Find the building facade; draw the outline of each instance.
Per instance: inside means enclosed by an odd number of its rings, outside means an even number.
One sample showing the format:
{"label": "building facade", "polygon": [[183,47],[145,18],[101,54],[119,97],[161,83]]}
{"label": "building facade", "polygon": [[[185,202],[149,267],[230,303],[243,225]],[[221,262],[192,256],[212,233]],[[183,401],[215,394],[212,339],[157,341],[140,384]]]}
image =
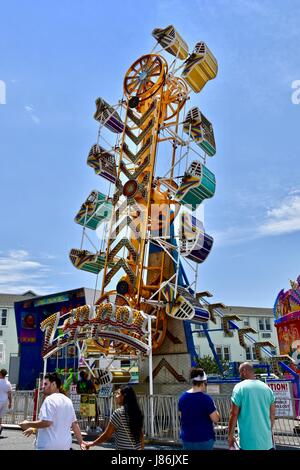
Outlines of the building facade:
{"label": "building facade", "polygon": [[[29,291],[21,295],[15,294],[0,294],[0,368],[3,368],[7,370],[9,374],[13,358],[18,356],[19,351],[14,308],[14,302],[31,298],[37,295],[33,292]],[[14,377],[10,377],[11,382],[15,384]]]}
{"label": "building facade", "polygon": [[[269,308],[245,307],[234,307],[232,306],[225,309],[220,309],[224,315],[237,315],[241,320],[233,322],[240,328],[251,327],[257,331],[257,334],[249,333],[249,335],[258,342],[263,341],[269,341],[275,346],[268,349],[275,354],[279,354],[279,350],[276,329],[274,325],[273,309]],[[232,362],[240,362],[249,361],[254,363],[258,362],[255,353],[254,343],[246,340],[247,348],[240,347],[237,330],[230,330],[234,333],[232,337],[225,336],[225,334],[221,327],[221,318],[216,315],[216,324],[211,321],[208,322],[208,331],[218,356],[222,360]],[[202,329],[202,325],[193,325],[193,331],[194,341],[196,352],[199,357],[209,356],[214,357],[205,334]]]}

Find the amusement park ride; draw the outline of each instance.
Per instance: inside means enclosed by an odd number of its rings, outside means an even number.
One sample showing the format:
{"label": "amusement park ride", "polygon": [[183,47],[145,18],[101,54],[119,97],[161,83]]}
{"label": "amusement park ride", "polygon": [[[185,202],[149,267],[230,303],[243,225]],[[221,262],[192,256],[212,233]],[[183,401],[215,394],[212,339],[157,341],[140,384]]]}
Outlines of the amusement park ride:
{"label": "amusement park ride", "polygon": [[[270,342],[256,342],[248,333],[257,333],[251,328],[239,328],[235,322],[240,318],[222,314],[220,308],[226,307],[221,303],[211,303],[207,301],[211,293],[197,291],[199,265],[205,261],[213,247],[213,238],[207,233],[198,217],[199,208],[205,200],[214,196],[216,184],[215,176],[209,168],[209,159],[216,154],[216,146],[212,124],[198,107],[185,108],[192,93],[200,93],[209,81],[216,77],[218,69],[217,60],[204,42],[198,42],[190,54],[188,45],[172,25],[163,29],[155,28],[152,33],[156,41],[154,49],[133,62],[124,76],[124,95],[114,107],[102,98],[97,98],[94,118],[99,124],[98,140],[89,151],[87,163],[109,186],[109,196],[94,189],[82,205],[74,220],[84,228],[80,249],[70,249],[70,260],[75,267],[102,276],[101,294],[94,304],[79,307],[64,315],[54,314],[41,324],[46,336],[43,352],[44,359],[71,341],[77,344],[80,357],[140,357],[140,383],[147,385],[149,370],[146,357],[153,354],[153,375],[155,383],[177,384],[188,380],[188,371],[196,355],[191,325],[200,322],[217,362],[221,366],[207,327],[208,319],[215,321],[215,315],[222,317],[222,327],[226,336],[232,336],[237,329],[241,347],[246,347],[246,339],[254,343],[258,359],[262,350],[270,357]],[[102,370],[98,374],[103,384],[112,381],[111,372]],[[91,239],[92,231],[102,238],[100,249]],[[287,356],[272,357],[275,366]],[[84,242],[90,243],[94,250],[84,248]],[[106,136],[109,132],[114,142]]]}

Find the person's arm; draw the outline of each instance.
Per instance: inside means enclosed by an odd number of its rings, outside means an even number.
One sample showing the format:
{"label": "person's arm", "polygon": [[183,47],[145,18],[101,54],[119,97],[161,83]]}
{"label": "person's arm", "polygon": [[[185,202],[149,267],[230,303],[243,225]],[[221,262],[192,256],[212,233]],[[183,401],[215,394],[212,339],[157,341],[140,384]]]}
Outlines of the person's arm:
{"label": "person's arm", "polygon": [[36,434],[36,429],[35,429],[31,427],[23,431],[23,435],[27,437],[31,436],[32,434]]}
{"label": "person's arm", "polygon": [[232,447],[236,441],[234,434],[237,422],[240,409],[238,406],[233,403],[232,402],[231,407],[229,420],[228,427],[228,441],[229,447]]}
{"label": "person's arm", "polygon": [[46,428],[52,425],[54,423],[51,421],[46,420],[42,420],[32,421],[25,420],[19,423],[19,424],[22,430],[24,431],[28,429],[29,428],[39,429]]}
{"label": "person's arm", "polygon": [[112,436],[116,429],[114,425],[110,422],[104,432],[95,440],[94,441],[85,443],[85,446],[88,450],[88,448],[109,440]]}
{"label": "person's arm", "polygon": [[208,413],[210,418],[213,423],[217,423],[220,419],[220,417],[219,413],[216,408],[216,406],[212,398],[208,395],[207,396],[207,413]]}
{"label": "person's arm", "polygon": [[212,422],[215,424],[218,422],[219,422],[220,418],[219,412],[216,410],[209,415],[209,416]]}
{"label": "person's arm", "polygon": [[145,441],[144,440],[144,434],[142,430],[141,433],[141,450],[144,450]]}
{"label": "person's arm", "polygon": [[275,423],[275,403],[272,403],[270,407],[270,417],[271,425],[271,429],[272,431]]}
{"label": "person's arm", "polygon": [[270,418],[271,428],[272,438],[273,446],[275,449],[275,444],[274,439],[273,430],[275,422],[275,412],[276,410],[275,403],[272,403],[270,407]]}
{"label": "person's arm", "polygon": [[11,409],[12,403],[12,392],[10,389],[8,392],[8,408]]}
{"label": "person's arm", "polygon": [[76,421],[72,423],[72,429],[77,440],[79,445],[80,445],[81,449],[84,450],[86,449],[86,445],[83,441],[82,435],[81,432],[79,425],[77,421]]}

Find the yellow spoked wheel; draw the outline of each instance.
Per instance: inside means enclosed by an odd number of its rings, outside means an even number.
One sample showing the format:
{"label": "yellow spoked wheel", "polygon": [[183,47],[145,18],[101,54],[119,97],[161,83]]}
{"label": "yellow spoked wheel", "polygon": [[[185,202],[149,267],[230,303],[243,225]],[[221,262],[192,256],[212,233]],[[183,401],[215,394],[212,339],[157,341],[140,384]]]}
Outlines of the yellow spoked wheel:
{"label": "yellow spoked wheel", "polygon": [[111,303],[117,306],[131,306],[127,298],[122,295],[118,294],[117,291],[110,291],[99,297],[99,298],[95,303],[95,305],[99,305],[103,303]]}
{"label": "yellow spoked wheel", "polygon": [[167,72],[168,67],[166,61],[161,55],[149,54],[141,57],[133,63],[125,75],[124,84],[124,92],[127,97],[135,97],[142,101],[151,97],[163,86]]}
{"label": "yellow spoked wheel", "polygon": [[153,351],[157,350],[162,344],[165,338],[167,330],[167,316],[164,310],[158,310],[156,314],[156,320],[155,325],[152,329],[152,347]]}
{"label": "yellow spoked wheel", "polygon": [[167,79],[165,85],[166,89],[162,103],[163,104],[162,113],[163,120],[166,121],[170,119],[180,112],[185,103],[188,96],[188,88],[186,84],[183,79],[175,77],[171,75]]}

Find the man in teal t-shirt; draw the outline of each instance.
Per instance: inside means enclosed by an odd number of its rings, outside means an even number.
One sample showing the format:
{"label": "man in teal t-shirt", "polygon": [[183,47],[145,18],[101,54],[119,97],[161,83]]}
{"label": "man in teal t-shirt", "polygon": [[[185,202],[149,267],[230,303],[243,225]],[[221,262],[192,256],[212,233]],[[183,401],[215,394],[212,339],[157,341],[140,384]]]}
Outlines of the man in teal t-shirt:
{"label": "man in teal t-shirt", "polygon": [[234,434],[236,423],[238,423],[239,437],[239,445],[242,450],[271,450],[273,447],[272,430],[275,418],[275,398],[271,389],[262,381],[256,380],[254,370],[250,363],[245,362],[239,366],[239,371],[242,381],[235,386],[232,393],[231,401],[232,401],[228,432],[228,439],[229,447],[233,446],[235,441]]}

